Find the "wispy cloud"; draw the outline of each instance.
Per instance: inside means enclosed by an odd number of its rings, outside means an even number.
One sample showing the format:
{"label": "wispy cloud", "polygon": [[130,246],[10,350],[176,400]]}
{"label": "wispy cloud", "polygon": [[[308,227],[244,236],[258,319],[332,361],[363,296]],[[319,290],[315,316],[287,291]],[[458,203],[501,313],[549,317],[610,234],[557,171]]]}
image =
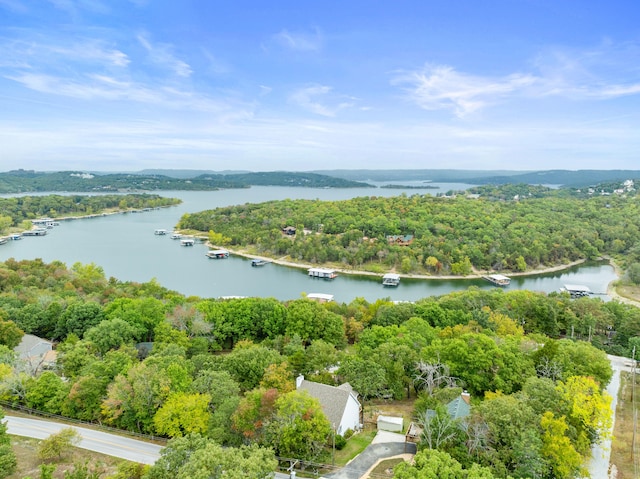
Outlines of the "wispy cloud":
{"label": "wispy cloud", "polygon": [[[640,94],[640,85],[635,60],[640,54],[640,47],[636,44],[615,45],[609,42],[604,42],[596,48],[579,51],[555,49],[542,52],[530,63],[530,72],[520,72],[498,77],[485,76],[458,71],[453,66],[428,64],[418,70],[397,72],[390,84],[403,88],[408,98],[425,110],[451,110],[458,118],[463,118],[486,107],[517,98],[534,98],[557,97],[583,101],[612,99],[624,96]],[[620,78],[629,78],[629,82],[621,82]]]}
{"label": "wispy cloud", "polygon": [[189,77],[193,72],[189,64],[173,55],[173,48],[170,44],[159,43],[155,44],[150,41],[147,34],[143,33],[137,36],[137,39],[147,52],[152,62],[159,66],[167,68],[172,71],[177,75],[181,77]]}
{"label": "wispy cloud", "polygon": [[322,48],[323,42],[323,37],[320,31],[316,29],[311,33],[297,32],[293,32],[283,29],[272,37],[281,46],[297,51],[318,51]]}
{"label": "wispy cloud", "polygon": [[423,108],[427,110],[434,110],[447,109],[451,110],[459,117],[464,117],[500,99],[535,83],[537,79],[530,75],[515,74],[500,78],[481,77],[458,72],[450,66],[436,65],[427,65],[420,71],[400,73],[392,80],[392,84],[404,87],[410,98]]}
{"label": "wispy cloud", "polygon": [[[333,117],[341,110],[354,106],[353,98],[348,101],[340,101],[342,98],[331,95],[332,87],[321,85],[315,85],[296,90],[290,97],[291,102],[313,113],[327,117]],[[325,102],[320,101],[325,99]]]}

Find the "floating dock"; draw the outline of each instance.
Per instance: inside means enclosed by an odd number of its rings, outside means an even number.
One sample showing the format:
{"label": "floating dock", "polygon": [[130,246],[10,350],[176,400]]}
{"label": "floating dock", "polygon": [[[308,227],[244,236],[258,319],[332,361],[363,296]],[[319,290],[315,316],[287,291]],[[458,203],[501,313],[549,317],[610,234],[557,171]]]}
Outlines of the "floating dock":
{"label": "floating dock", "polygon": [[565,284],[563,288],[561,288],[561,292],[568,292],[572,298],[586,297],[593,293],[592,292],[589,287],[583,285]]}
{"label": "floating dock", "polygon": [[207,257],[211,259],[221,259],[228,258],[229,256],[229,251],[225,250],[211,250],[206,253]]}
{"label": "floating dock", "polygon": [[400,281],[400,275],[395,273],[388,273],[383,275],[382,282],[383,286],[395,287],[399,285]]}
{"label": "floating dock", "polygon": [[492,274],[494,275],[489,275],[483,276],[483,280],[484,279],[490,282],[496,286],[504,287],[510,284],[510,278],[506,276],[499,274]]}
{"label": "floating dock", "polygon": [[335,270],[323,268],[311,268],[307,270],[310,277],[330,280],[337,277]]}

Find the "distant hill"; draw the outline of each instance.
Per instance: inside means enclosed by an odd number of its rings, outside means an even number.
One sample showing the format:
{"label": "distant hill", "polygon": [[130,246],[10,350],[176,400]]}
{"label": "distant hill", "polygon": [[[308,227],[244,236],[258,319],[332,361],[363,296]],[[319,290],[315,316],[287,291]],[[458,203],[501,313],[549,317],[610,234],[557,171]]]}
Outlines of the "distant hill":
{"label": "distant hill", "polygon": [[252,185],[291,186],[322,188],[334,187],[338,188],[365,187],[370,185],[360,182],[311,173],[283,172],[225,174],[210,173],[188,178],[179,178],[163,175],[155,175],[136,173],[91,173],[79,171],[51,172],[38,172],[31,170],[15,170],[0,174],[0,194],[40,192],[104,192],[137,191],[182,190],[204,191],[225,188],[246,188]]}
{"label": "distant hill", "polygon": [[488,184],[514,184],[521,183],[537,185],[558,185],[577,188],[589,186],[611,181],[622,181],[628,179],[640,179],[640,170],[554,170],[534,171],[464,170],[455,170],[448,169],[444,170],[321,170],[316,172],[328,175],[358,181],[400,181],[407,180],[449,183]]}

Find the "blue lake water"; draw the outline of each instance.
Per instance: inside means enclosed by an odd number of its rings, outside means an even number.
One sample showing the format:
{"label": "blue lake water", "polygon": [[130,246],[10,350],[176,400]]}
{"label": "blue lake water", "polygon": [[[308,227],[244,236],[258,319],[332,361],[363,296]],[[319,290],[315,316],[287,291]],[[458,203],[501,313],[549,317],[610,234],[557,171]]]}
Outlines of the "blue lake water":
{"label": "blue lake water", "polygon": [[[40,258],[47,262],[59,260],[70,266],[77,262],[94,263],[103,268],[107,276],[126,281],[145,282],[155,278],[161,285],[184,294],[202,297],[241,296],[275,297],[280,300],[295,299],[306,293],[332,293],[338,302],[349,302],[359,296],[371,302],[383,297],[398,301],[413,301],[430,295],[440,295],[474,286],[485,289],[495,288],[484,280],[421,280],[403,279],[398,288],[384,288],[379,277],[341,275],[332,281],[309,278],[306,270],[269,264],[258,268],[251,267],[250,260],[233,256],[224,260],[214,260],[206,258],[207,246],[197,243],[192,247],[184,247],[170,237],[154,235],[154,229],[167,229],[170,233],[183,214],[223,206],[291,198],[337,200],[363,196],[384,196],[426,194],[467,189],[468,184],[429,184],[439,189],[320,189],[277,187],[253,187],[249,189],[200,192],[170,191],[160,195],[180,198],[184,201],[179,206],[133,214],[121,214],[62,222],[43,237],[30,237],[0,245],[0,262],[12,257],[19,260]],[[586,264],[561,272],[529,277],[514,277],[507,289],[524,289],[547,292],[557,291],[565,284],[587,285],[594,293],[605,293],[609,282],[616,278],[613,268],[607,264]]]}

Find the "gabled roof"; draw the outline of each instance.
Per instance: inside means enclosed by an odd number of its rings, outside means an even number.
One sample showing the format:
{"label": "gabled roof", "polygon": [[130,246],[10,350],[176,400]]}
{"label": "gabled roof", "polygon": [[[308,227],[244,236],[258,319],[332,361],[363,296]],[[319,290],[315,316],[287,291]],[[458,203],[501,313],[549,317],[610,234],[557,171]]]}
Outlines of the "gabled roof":
{"label": "gabled roof", "polygon": [[20,344],[16,347],[14,349],[22,359],[33,357],[42,357],[53,348],[53,343],[46,340],[30,334],[25,334],[22,338]]}
{"label": "gabled roof", "polygon": [[341,423],[343,415],[349,399],[351,396],[358,404],[357,395],[349,384],[345,383],[338,387],[330,386],[325,384],[308,381],[303,379],[299,385],[297,390],[306,390],[309,394],[320,402],[323,412],[331,424],[336,427]]}
{"label": "gabled roof", "polygon": [[457,419],[469,416],[470,412],[470,404],[466,401],[464,396],[462,394],[446,405],[449,416],[453,419]]}

